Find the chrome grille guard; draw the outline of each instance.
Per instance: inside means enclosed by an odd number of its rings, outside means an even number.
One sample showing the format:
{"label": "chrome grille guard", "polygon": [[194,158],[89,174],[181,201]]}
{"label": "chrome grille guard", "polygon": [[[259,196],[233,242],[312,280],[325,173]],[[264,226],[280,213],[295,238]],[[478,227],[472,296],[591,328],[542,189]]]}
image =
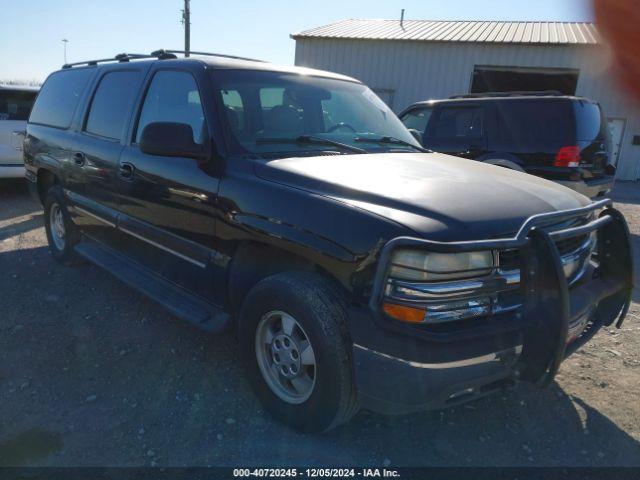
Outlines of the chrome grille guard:
{"label": "chrome grille guard", "polygon": [[[580,208],[539,214],[529,217],[522,225],[514,237],[471,241],[442,242],[410,237],[396,237],[382,247],[372,289],[370,307],[377,321],[388,324],[398,322],[387,317],[382,308],[392,253],[398,248],[408,247],[441,253],[456,253],[480,250],[499,250],[518,249],[521,259],[520,288],[524,303],[517,313],[523,319],[524,331],[523,350],[514,374],[522,379],[546,385],[552,381],[563,359],[585,343],[604,325],[610,325],[617,319],[616,327],[620,328],[629,307],[633,285],[633,272],[630,233],[623,215],[612,207],[611,199],[604,199]],[[598,235],[597,252],[599,265],[593,279],[583,286],[570,289],[562,267],[560,254],[554,242],[595,231]],[[597,305],[592,320],[579,338],[567,346],[567,336],[570,320]],[[581,225],[549,232],[541,227],[581,217],[602,208],[599,217]]]}

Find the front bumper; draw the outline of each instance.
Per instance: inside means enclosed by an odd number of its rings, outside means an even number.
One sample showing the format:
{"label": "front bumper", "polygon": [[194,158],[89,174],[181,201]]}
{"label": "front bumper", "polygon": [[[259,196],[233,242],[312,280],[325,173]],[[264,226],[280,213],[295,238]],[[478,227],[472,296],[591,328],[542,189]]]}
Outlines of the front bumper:
{"label": "front bumper", "polygon": [[[612,208],[610,200],[602,200],[582,209],[538,215],[527,220],[514,238],[471,242],[442,243],[412,238],[393,239],[382,250],[369,308],[351,306],[350,319],[355,375],[361,403],[367,408],[386,413],[398,413],[446,407],[483,396],[520,380],[546,385],[552,381],[562,361],[591,338],[601,327],[616,322],[619,328],[629,306],[632,284],[631,248],[628,230],[623,216]],[[400,246],[448,253],[484,249],[519,248],[522,260],[520,289],[524,300],[521,308],[490,317],[475,319],[475,326],[437,333],[388,318],[382,309],[391,252]],[[595,232],[598,236],[598,267],[570,288],[554,241]],[[552,220],[562,221],[580,216],[604,207],[597,219],[580,226],[550,232],[541,228]]]}

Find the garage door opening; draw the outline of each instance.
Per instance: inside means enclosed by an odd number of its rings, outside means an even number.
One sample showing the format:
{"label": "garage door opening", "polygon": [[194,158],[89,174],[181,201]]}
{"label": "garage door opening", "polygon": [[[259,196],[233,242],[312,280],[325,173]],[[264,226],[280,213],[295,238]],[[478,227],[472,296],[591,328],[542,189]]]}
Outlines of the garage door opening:
{"label": "garage door opening", "polygon": [[471,86],[471,93],[507,92],[512,91],[543,91],[554,90],[566,95],[575,95],[578,79],[578,71],[569,69],[550,69],[511,67],[497,67],[475,66]]}

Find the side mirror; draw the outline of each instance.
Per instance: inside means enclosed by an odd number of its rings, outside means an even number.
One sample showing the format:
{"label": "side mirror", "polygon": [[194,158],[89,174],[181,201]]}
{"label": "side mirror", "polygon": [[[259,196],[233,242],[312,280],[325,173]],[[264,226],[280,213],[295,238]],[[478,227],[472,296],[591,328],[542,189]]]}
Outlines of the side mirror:
{"label": "side mirror", "polygon": [[193,130],[191,126],[183,123],[167,122],[155,122],[147,125],[144,129],[141,136],[140,145],[141,151],[148,154],[162,156],[195,158],[201,160],[206,157],[206,152],[202,145],[195,143],[193,139]]}
{"label": "side mirror", "polygon": [[421,132],[415,129],[408,129],[409,131],[412,135],[418,142],[421,145],[423,145],[423,140]]}

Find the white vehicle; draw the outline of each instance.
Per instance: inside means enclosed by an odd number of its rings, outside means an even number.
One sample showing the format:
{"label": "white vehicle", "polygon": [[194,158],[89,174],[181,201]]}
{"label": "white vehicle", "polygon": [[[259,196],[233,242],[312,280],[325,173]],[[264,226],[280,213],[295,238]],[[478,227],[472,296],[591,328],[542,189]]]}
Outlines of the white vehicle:
{"label": "white vehicle", "polygon": [[0,178],[22,178],[25,174],[22,149],[27,120],[40,87],[0,84]]}

